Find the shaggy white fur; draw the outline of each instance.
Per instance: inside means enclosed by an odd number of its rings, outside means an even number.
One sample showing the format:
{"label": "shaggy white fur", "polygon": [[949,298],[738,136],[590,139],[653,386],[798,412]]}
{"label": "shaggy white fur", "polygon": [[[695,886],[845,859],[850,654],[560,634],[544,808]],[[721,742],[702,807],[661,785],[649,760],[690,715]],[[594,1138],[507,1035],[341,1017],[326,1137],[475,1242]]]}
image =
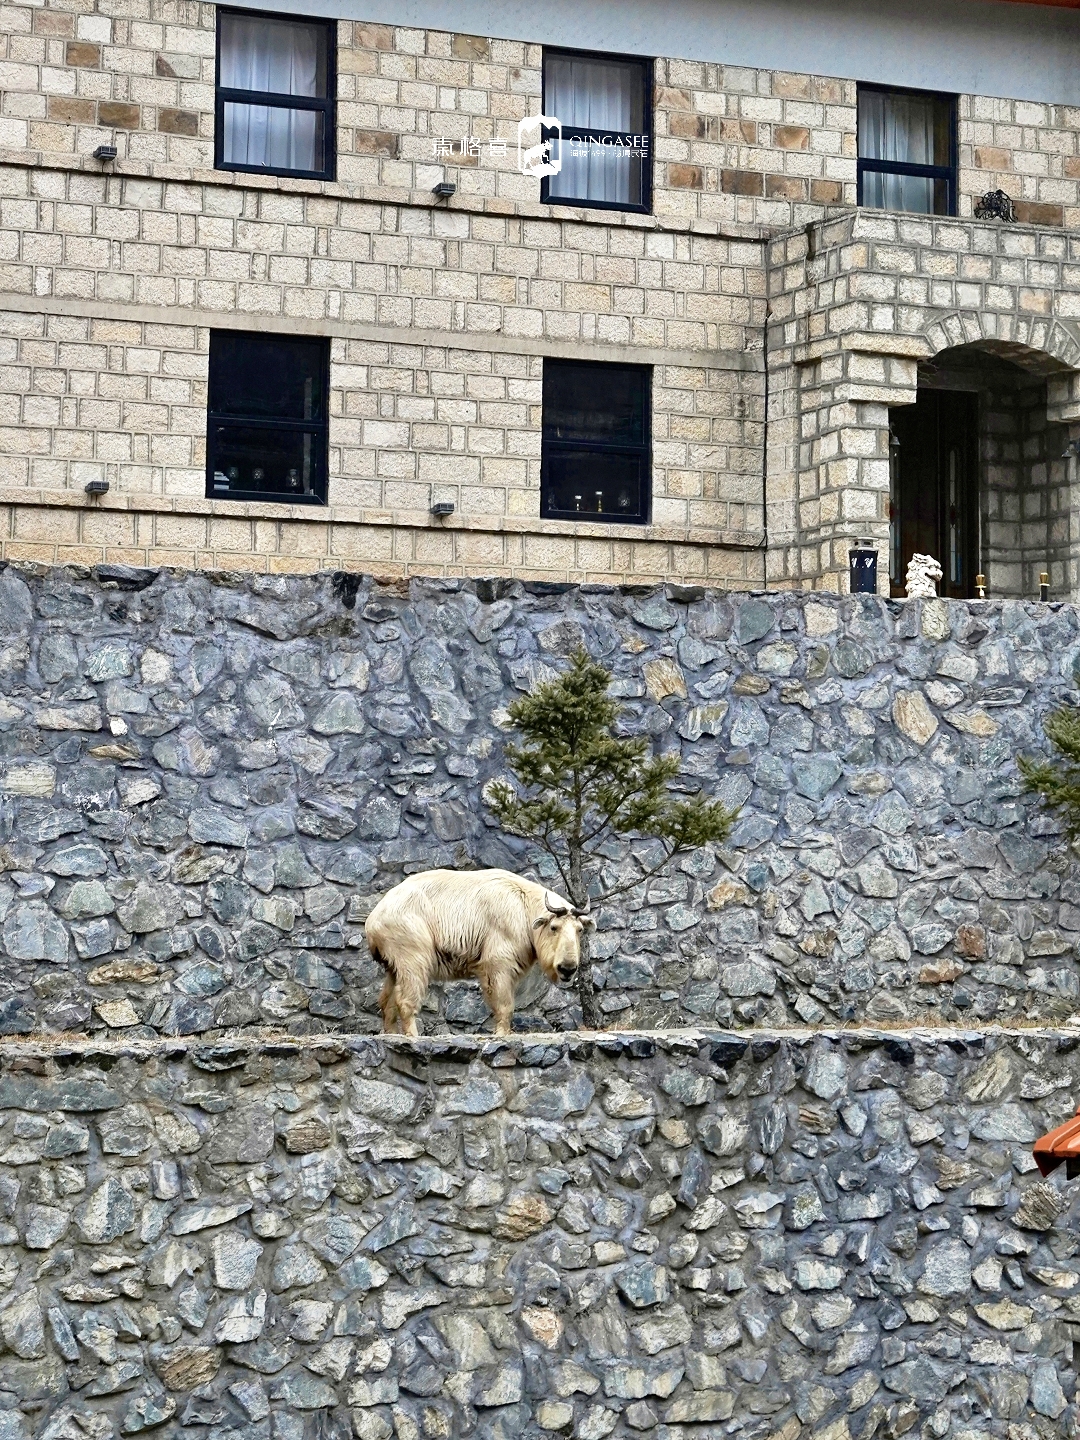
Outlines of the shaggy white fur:
{"label": "shaggy white fur", "polygon": [[516,991],[535,966],[550,984],[569,983],[578,971],[582,930],[593,921],[576,913],[571,903],[543,886],[501,870],[455,872],[437,869],[410,877],[386,894],[370,913],[364,929],[372,955],[388,971],[380,999],[385,1031],[399,1027],[402,1034],[418,1035],[416,1016],[432,982],[475,978],[496,1021],[496,1034],[510,1034]]}

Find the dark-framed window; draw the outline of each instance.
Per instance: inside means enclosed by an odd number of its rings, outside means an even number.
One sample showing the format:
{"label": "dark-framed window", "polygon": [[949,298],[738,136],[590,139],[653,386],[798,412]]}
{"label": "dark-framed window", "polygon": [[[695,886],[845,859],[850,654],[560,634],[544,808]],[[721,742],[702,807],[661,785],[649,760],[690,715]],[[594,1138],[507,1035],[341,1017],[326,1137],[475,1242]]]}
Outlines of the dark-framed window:
{"label": "dark-framed window", "polygon": [[546,518],[600,521],[616,523],[648,523],[651,506],[651,367],[545,359],[543,381],[541,515]]}
{"label": "dark-framed window", "polygon": [[542,177],[541,201],[647,213],[651,210],[652,132],[652,60],[545,48],[543,59],[543,114],[559,121],[560,131],[544,129],[543,138],[552,142],[552,159],[561,163],[560,173]]}
{"label": "dark-framed window", "polygon": [[207,442],[207,497],[212,498],[325,504],[326,500],[329,340],[272,336],[230,331],[211,331],[210,342]]}
{"label": "dark-framed window", "polygon": [[217,16],[217,82],[215,108],[215,168],[235,171],[333,179],[335,159],[335,123],[336,25],[331,21],[221,8]]}
{"label": "dark-framed window", "polygon": [[931,214],[954,215],[956,211],[957,139],[956,96],[859,84],[858,89],[858,170],[859,204],[868,207]]}

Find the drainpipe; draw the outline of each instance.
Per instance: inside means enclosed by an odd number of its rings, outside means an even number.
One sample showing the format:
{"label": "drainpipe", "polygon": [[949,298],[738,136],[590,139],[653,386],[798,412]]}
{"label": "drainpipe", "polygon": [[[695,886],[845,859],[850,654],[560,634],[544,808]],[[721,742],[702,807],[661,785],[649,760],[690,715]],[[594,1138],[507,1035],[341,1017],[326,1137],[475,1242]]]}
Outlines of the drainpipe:
{"label": "drainpipe", "polygon": [[763,327],[764,404],[763,415],[763,446],[761,487],[762,505],[763,536],[761,544],[763,559],[762,589],[767,591],[768,585],[767,562],[769,543],[768,498],[768,457],[770,378],[768,343],[771,309],[767,299]]}

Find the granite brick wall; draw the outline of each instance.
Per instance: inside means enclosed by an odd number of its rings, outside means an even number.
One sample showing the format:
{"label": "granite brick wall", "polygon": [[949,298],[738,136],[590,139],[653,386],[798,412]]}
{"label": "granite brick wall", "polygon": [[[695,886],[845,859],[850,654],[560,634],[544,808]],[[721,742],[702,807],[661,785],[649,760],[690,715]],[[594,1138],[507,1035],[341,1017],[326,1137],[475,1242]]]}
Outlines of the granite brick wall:
{"label": "granite brick wall", "polygon": [[[659,229],[649,217],[637,228],[353,202],[310,194],[21,169],[8,169],[0,213],[8,260],[0,268],[0,416],[0,550],[6,558],[292,570],[357,562],[385,573],[505,573],[560,580],[658,579],[668,575],[746,584],[760,574],[762,405],[760,245],[717,235]],[[206,372],[210,330],[216,326],[332,337],[329,506],[317,510],[205,500]],[[643,363],[653,366],[653,506],[648,527],[541,521],[539,487],[542,365],[544,355]],[[435,524],[427,510],[434,499],[454,500],[454,520]],[[109,481],[109,496],[88,506],[82,487],[91,479]]]}
{"label": "granite brick wall", "polygon": [[[444,580],[385,586],[359,576],[270,578],[127,569],[8,569],[0,575],[0,1034],[58,1031],[205,1034],[272,1023],[296,1033],[377,1029],[380,975],[365,949],[361,925],[374,898],[414,869],[497,865],[555,879],[539,855],[497,833],[480,800],[483,784],[501,773],[507,703],[557,669],[580,642],[612,669],[629,728],[682,755],[686,787],[742,808],[729,846],[701,851],[600,914],[594,952],[605,1022],[619,1027],[1068,1018],[1080,1012],[1080,880],[1054,823],[1021,794],[1013,756],[1040,748],[1044,713],[1076,697],[1080,612],[1065,604],[890,602],[873,597],[729,596],[684,587],[623,589]],[[431,994],[424,1029],[474,1031],[489,1022],[477,989],[462,984]],[[570,995],[541,986],[520,1002],[521,1024],[560,1031],[577,1023]],[[606,855],[606,879],[623,883],[649,866],[650,846],[626,843]]]}
{"label": "granite brick wall", "polygon": [[705,1033],[403,1042],[348,1038],[0,1045],[0,1430],[8,1440],[61,1440],[141,1434],[244,1440],[390,1440],[390,1436],[534,1440],[550,1435],[678,1440],[735,1433],[772,1440],[939,1437],[961,1440],[1072,1440],[1080,1431],[1073,1353],[1079,1322],[1075,1184],[1036,1178],[1030,1141],[1073,1109],[1076,1031],[952,1032]]}
{"label": "granite brick wall", "polygon": [[[1061,224],[1076,213],[1077,123],[1069,107],[960,96],[960,214],[998,183],[1017,197],[1021,226],[990,229],[871,214],[816,231],[814,244],[863,270],[848,297],[840,274],[798,271],[806,230],[856,202],[856,85],[838,78],[656,58],[654,214],[640,216],[540,204],[537,183],[516,170],[516,125],[541,99],[541,46],[448,32],[342,21],[338,27],[338,176],[328,183],[213,171],[214,5],[144,0],[91,13],[84,4],[4,7],[0,30],[0,556],[49,562],[171,564],[289,572],[356,563],[389,575],[493,573],[559,581],[680,580],[745,587],[762,582],[768,532],[770,584],[841,586],[851,538],[866,531],[885,542],[885,407],[913,387],[909,333],[977,309],[1029,323],[1075,319],[1075,264]],[[329,513],[203,499],[203,387],[209,329],[216,325],[330,336],[336,349]],[[642,528],[558,524],[539,520],[537,383],[544,355],[651,364],[656,374],[653,523]],[[1004,573],[1049,569],[1056,592],[1080,593],[1066,486],[1038,484],[1037,504],[1054,534],[1048,555],[1004,558]],[[776,374],[766,446],[763,353],[769,304]],[[455,499],[455,521],[437,527],[426,512],[432,498]],[[861,353],[837,358],[829,342],[859,327]],[[110,497],[86,508],[85,479],[109,479]],[[107,175],[92,150],[115,141],[120,156]],[[449,175],[459,193],[437,206],[430,187]]]}
{"label": "granite brick wall", "polygon": [[[212,168],[215,5],[142,0],[140,4],[95,11],[84,5],[5,6],[0,63],[4,95],[0,118],[0,146],[49,158],[91,154],[97,144],[116,143],[122,159],[147,167]],[[450,170],[464,195],[536,203],[536,185],[516,168],[516,124],[540,108],[542,46],[443,31],[343,21],[338,23],[338,178],[347,185],[423,192]],[[657,213],[780,226],[819,218],[825,207],[856,203],[856,85],[838,78],[659,57],[655,79]],[[966,216],[980,194],[1000,186],[1014,197],[1022,223],[1062,226],[1076,220],[1079,171],[1077,114],[1067,106],[963,94],[959,99],[959,209]],[[440,139],[457,147],[452,156],[437,153]]]}
{"label": "granite brick wall", "polygon": [[[1067,519],[1075,504],[1076,470],[1061,457],[1065,445],[1080,432],[1076,384],[1080,345],[1073,286],[1073,243],[1061,233],[967,221],[889,215],[863,210],[778,239],[769,246],[770,455],[768,504],[771,582],[846,588],[849,549],[855,536],[870,535],[887,554],[889,539],[889,408],[915,403],[924,363],[944,385],[952,365],[963,367],[962,387],[984,390],[979,482],[985,564],[994,565],[993,594],[1033,594],[1039,571],[1047,570],[1055,593],[1075,597],[1080,586],[1080,547]],[[1029,386],[1020,442],[993,435],[993,388],[1003,360],[1012,367],[1014,390]]]}
{"label": "granite brick wall", "polygon": [[970,215],[978,198],[989,190],[1003,189],[1013,198],[1018,219],[1025,224],[1073,226],[1077,214],[1080,159],[1077,149],[1077,129],[1080,116],[1073,107],[977,96],[961,96],[959,102],[959,208],[961,215]]}

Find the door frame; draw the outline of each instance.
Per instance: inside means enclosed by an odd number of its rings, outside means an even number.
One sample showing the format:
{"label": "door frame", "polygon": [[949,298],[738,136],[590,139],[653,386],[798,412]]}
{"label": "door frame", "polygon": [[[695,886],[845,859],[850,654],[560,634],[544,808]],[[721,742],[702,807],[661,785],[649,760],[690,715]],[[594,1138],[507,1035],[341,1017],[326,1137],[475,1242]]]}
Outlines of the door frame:
{"label": "door frame", "polygon": [[[906,566],[915,548],[905,537],[905,514],[904,489],[919,482],[904,471],[905,449],[910,456],[914,428],[921,420],[931,434],[923,433],[911,463],[933,464],[935,542],[931,551],[944,572],[938,586],[941,595],[953,598],[974,598],[975,578],[981,567],[981,547],[983,490],[979,441],[983,399],[978,385],[920,383],[915,404],[890,409],[889,441],[890,469],[890,594],[903,597]],[[952,516],[947,470],[954,455],[961,472],[956,498],[959,515]],[[959,430],[959,444],[950,444],[949,425]],[[959,529],[959,551],[953,549],[953,526]],[[910,431],[905,441],[897,431]]]}

